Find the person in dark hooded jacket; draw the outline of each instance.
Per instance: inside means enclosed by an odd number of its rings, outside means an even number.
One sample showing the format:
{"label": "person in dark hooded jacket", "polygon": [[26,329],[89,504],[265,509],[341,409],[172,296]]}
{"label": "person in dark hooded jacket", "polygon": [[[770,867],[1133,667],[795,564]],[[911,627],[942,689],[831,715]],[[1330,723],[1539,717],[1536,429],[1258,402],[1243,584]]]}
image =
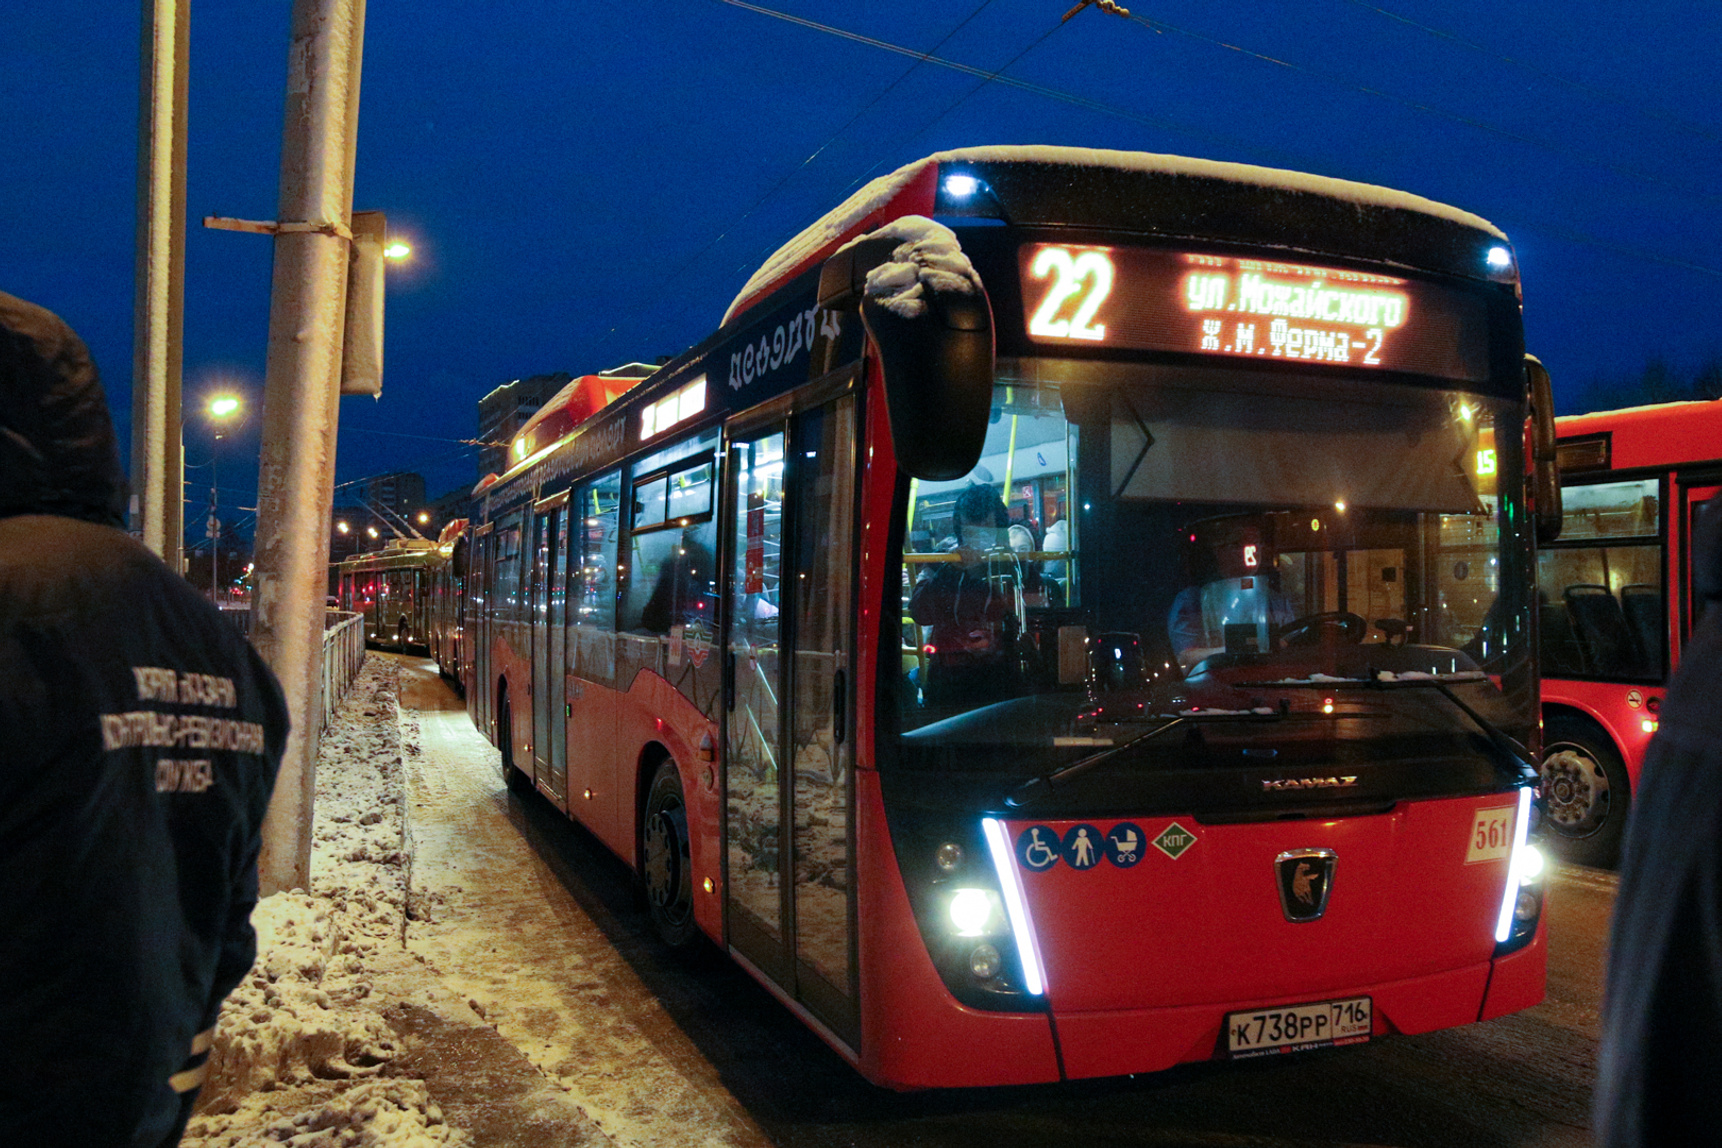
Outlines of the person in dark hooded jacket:
{"label": "person in dark hooded jacket", "polygon": [[126,487],[102,387],[84,344],[57,316],[0,292],[0,1145],[154,1148],[178,1143],[202,1078],[221,1001],[248,971],[256,951],[249,916],[256,899],[260,831],[289,724],[279,686],[251,645],[210,603],[121,528]]}
{"label": "person in dark hooded jacket", "polygon": [[1659,728],[1648,746],[1627,829],[1611,933],[1594,1114],[1598,1143],[1608,1148],[1715,1143],[1718,1136],[1715,1106],[1722,1093],[1722,500],[1719,496],[1701,510],[1692,545],[1694,593],[1705,604],[1658,715]]}

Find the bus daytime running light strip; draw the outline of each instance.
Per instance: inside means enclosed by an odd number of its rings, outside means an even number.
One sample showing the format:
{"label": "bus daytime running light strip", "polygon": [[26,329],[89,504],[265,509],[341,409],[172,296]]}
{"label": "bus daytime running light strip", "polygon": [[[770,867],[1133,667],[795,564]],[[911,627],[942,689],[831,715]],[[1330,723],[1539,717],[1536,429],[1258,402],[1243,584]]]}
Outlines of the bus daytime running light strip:
{"label": "bus daytime running light strip", "polygon": [[1531,787],[1522,787],[1519,792],[1517,816],[1515,820],[1514,842],[1510,858],[1506,884],[1495,934],[1496,943],[1504,943],[1510,938],[1514,911],[1522,881],[1526,873],[1529,848],[1527,842],[1530,809],[1534,796]]}
{"label": "bus daytime running light strip", "polygon": [[1017,948],[1021,959],[1025,992],[1040,997],[1045,991],[1045,977],[1036,939],[1014,854],[1001,821],[993,818],[982,818],[982,827],[1002,888]]}

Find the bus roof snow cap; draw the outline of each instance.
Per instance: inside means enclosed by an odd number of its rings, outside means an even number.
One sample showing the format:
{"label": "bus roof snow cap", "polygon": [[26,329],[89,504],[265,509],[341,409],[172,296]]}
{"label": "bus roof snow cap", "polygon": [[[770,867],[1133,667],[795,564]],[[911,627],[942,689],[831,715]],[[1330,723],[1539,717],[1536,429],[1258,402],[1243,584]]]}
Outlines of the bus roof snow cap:
{"label": "bus roof snow cap", "polygon": [[906,473],[927,480],[953,480],[973,470],[983,448],[993,381],[994,349],[991,307],[980,278],[951,229],[921,216],[905,216],[844,246],[832,256],[821,279],[820,303],[832,307],[854,306],[855,285],[860,284],[862,319],[879,350],[898,463]]}

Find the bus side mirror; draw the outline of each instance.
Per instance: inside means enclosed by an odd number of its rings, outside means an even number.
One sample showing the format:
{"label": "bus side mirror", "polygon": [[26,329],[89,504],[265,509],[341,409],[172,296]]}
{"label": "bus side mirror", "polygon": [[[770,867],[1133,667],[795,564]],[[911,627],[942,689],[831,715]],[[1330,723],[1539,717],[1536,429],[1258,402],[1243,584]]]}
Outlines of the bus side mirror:
{"label": "bus side mirror", "polygon": [[990,412],[994,374],[994,342],[990,302],[984,292],[941,291],[924,281],[926,310],[912,318],[896,313],[866,294],[867,273],[889,261],[901,241],[887,238],[863,239],[831,256],[821,270],[818,305],[831,310],[859,310],[867,332],[878,349],[883,372],[889,420],[899,467],[913,478],[944,482],[967,475],[980,460]]}
{"label": "bus side mirror", "polygon": [[1525,360],[1527,396],[1530,412],[1532,456],[1532,494],[1534,506],[1536,539],[1540,543],[1554,542],[1561,533],[1563,508],[1556,447],[1556,433],[1550,375],[1538,359],[1527,353]]}

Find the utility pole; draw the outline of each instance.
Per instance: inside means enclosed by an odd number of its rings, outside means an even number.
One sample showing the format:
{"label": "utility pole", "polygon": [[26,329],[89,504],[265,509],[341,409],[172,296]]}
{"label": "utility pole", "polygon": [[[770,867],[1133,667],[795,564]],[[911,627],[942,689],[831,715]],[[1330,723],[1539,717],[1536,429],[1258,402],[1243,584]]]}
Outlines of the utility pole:
{"label": "utility pole", "polygon": [[297,0],[293,3],[264,401],[252,638],[283,686],[293,724],[264,831],[259,873],[264,894],[309,885],[316,754],[321,724],[320,671],[343,338],[365,0]]}
{"label": "utility pole", "polygon": [[173,570],[182,571],[183,513],[183,454],[181,424],[183,301],[186,202],[186,149],[190,0],[142,0],[142,77],[140,86],[135,295],[130,529]]}

